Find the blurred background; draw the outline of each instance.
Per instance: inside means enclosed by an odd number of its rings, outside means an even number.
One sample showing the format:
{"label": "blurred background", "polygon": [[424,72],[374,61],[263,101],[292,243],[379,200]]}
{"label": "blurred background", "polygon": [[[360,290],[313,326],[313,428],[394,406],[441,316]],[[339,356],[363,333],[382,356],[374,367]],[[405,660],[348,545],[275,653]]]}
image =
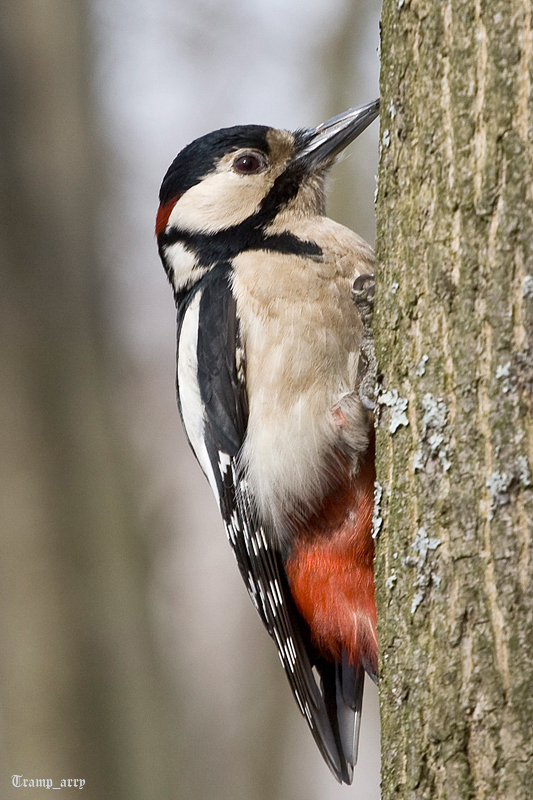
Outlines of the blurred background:
{"label": "blurred background", "polygon": [[[153,230],[159,184],[169,163],[185,144],[212,128],[254,122],[288,128],[312,126],[349,107],[375,99],[378,89],[379,0],[0,0],[0,331],[0,508],[0,797],[13,796],[12,774],[28,778],[83,779],[85,799],[142,800],[326,800],[379,798],[379,727],[376,689],[367,682],[359,760],[353,787],[338,787],[320,756],[291,695],[273,645],[259,621],[234,564],[210,490],[185,442],[175,400],[175,314],[171,291],[157,256]],[[378,125],[372,125],[332,175],[329,213],[373,242]]]}

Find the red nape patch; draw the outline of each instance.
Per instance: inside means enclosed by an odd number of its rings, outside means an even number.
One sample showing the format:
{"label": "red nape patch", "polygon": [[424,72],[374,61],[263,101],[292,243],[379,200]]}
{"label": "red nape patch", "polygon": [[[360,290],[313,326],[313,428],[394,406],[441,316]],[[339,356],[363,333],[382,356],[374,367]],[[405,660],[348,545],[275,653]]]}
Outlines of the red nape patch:
{"label": "red nape patch", "polygon": [[172,198],[164,204],[160,204],[156,215],[155,232],[156,236],[159,236],[167,227],[169,217],[176,203],[181,196],[181,194]]}
{"label": "red nape patch", "polygon": [[339,659],[343,646],[349,652],[351,663],[361,663],[376,675],[378,648],[374,591],[372,521],[374,485],[374,468],[373,457],[364,464],[355,479],[325,498],[320,515],[316,515],[300,533],[286,565],[291,590],[298,609],[310,627],[314,642],[324,657],[335,660]]}

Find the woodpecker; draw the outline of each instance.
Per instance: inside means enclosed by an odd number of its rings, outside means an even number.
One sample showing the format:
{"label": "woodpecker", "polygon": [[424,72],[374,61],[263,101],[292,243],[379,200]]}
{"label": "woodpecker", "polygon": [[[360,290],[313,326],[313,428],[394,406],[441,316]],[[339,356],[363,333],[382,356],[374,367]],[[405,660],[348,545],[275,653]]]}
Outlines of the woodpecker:
{"label": "woodpecker", "polygon": [[275,644],[298,705],[328,766],[340,782],[351,783],[356,758],[365,671],[377,681],[377,643],[373,572],[372,512],[375,475],[372,409],[359,394],[364,359],[360,353],[364,326],[351,294],[354,280],[373,273],[373,251],[361,238],[325,215],[325,179],[338,154],[377,117],[379,100],[341,114],[314,128],[291,132],[258,125],[237,126],[214,131],[188,144],[171,164],[161,185],[156,230],[159,254],[172,287],[177,309],[177,389],[179,410],[190,445],[215,494],[231,546],[252,601]]}

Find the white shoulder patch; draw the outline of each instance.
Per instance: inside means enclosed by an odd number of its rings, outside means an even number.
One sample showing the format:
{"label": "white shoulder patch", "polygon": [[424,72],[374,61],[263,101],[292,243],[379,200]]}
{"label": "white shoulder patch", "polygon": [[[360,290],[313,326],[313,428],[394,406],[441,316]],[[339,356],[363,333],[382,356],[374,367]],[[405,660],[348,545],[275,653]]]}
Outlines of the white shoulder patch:
{"label": "white shoulder patch", "polygon": [[219,498],[217,486],[211,463],[204,440],[205,414],[198,382],[197,365],[197,354],[199,315],[199,307],[202,291],[198,290],[185,312],[181,328],[178,346],[178,359],[177,378],[183,423],[191,446],[209,482],[218,502]]}

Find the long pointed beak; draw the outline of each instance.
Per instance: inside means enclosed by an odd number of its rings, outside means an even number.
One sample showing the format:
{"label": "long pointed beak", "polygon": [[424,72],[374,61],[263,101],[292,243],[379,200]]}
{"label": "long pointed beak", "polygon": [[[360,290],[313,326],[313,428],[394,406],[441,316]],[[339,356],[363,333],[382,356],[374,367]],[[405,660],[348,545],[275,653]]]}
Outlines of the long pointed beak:
{"label": "long pointed beak", "polygon": [[301,130],[296,133],[297,147],[297,152],[294,158],[294,163],[303,162],[311,168],[316,167],[323,163],[333,161],[336,155],[340,152],[367,128],[370,123],[376,118],[379,112],[379,99],[365,105],[350,109],[332,118],[312,129]]}

